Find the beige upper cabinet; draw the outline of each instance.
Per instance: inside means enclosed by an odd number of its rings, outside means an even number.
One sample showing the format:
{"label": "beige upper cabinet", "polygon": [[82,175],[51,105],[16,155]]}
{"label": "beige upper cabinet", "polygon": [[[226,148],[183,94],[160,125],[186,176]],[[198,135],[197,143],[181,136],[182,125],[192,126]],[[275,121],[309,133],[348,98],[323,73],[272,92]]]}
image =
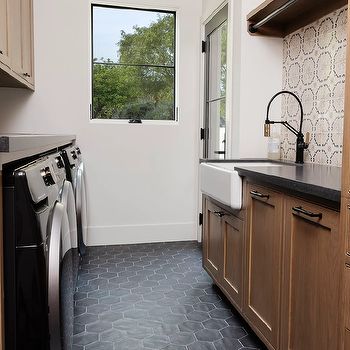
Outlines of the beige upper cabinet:
{"label": "beige upper cabinet", "polygon": [[0,0],[0,62],[5,65],[9,67],[9,4],[10,0]]}
{"label": "beige upper cabinet", "polygon": [[[34,88],[33,49],[33,0],[0,0],[0,46],[7,47],[7,51],[6,62],[8,63],[3,62],[9,69],[0,66],[7,74],[0,74],[0,86],[23,87]],[[6,8],[6,21],[7,25],[4,26],[3,15],[5,19],[5,13],[1,10]]]}

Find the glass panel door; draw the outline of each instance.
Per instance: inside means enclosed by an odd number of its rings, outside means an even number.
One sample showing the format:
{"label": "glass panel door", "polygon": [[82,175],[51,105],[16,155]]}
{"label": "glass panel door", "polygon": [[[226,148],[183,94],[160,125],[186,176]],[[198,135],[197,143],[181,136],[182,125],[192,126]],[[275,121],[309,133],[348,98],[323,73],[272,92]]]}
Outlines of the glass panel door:
{"label": "glass panel door", "polygon": [[225,159],[226,151],[226,89],[227,67],[227,5],[206,25],[206,75],[207,79],[206,86],[206,94],[205,98],[206,102],[206,110],[205,123],[206,135],[204,151],[204,157],[211,159]]}

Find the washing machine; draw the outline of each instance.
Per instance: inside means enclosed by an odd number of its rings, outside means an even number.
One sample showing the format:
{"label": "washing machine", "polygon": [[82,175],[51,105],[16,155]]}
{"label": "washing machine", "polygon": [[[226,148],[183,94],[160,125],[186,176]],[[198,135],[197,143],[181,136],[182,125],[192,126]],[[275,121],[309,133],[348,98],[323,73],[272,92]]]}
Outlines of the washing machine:
{"label": "washing machine", "polygon": [[75,197],[72,184],[71,182],[67,180],[65,164],[62,157],[61,152],[53,154],[49,156],[50,161],[51,159],[53,169],[56,176],[57,182],[59,188],[59,192],[58,201],[63,204],[66,209],[68,218],[69,228],[69,233],[66,237],[62,237],[62,243],[63,241],[62,249],[64,257],[67,253],[69,256],[69,260],[72,264],[72,272],[74,287],[75,288],[76,284],[79,266],[79,255],[77,247],[77,218],[75,202]]}
{"label": "washing machine", "polygon": [[70,238],[70,225],[66,208],[64,203],[60,198],[62,192],[64,179],[60,174],[62,167],[55,169],[51,157],[45,156],[22,166],[17,162],[3,166],[4,226],[4,268],[5,320],[5,348],[11,350],[72,350],[74,304],[74,279],[72,273],[72,260],[69,253],[71,245]]}
{"label": "washing machine", "polygon": [[60,151],[65,164],[67,179],[72,183],[75,196],[75,200],[77,219],[77,244],[79,253],[82,257],[86,252],[87,230],[87,203],[85,181],[85,176],[84,165],[80,148],[76,145],[72,145]]}

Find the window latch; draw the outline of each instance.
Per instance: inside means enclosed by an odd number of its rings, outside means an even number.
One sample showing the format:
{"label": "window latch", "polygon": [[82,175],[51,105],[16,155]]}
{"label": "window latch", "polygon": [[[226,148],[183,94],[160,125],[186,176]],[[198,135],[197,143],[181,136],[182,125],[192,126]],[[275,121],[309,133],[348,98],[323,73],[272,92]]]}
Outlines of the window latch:
{"label": "window latch", "polygon": [[129,122],[131,124],[142,124],[142,120],[140,119],[130,119]]}

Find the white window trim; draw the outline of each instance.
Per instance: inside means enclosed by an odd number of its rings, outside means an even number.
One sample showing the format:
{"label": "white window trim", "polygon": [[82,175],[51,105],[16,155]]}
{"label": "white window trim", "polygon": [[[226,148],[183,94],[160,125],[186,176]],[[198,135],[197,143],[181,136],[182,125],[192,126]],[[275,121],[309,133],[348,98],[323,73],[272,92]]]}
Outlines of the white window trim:
{"label": "white window trim", "polygon": [[[179,97],[179,84],[180,68],[179,64],[180,56],[180,38],[179,21],[181,14],[179,7],[163,6],[159,6],[159,4],[151,3],[147,4],[141,4],[134,2],[120,2],[116,0],[105,1],[101,0],[91,0],[87,2],[89,9],[89,66],[88,70],[89,78],[89,123],[92,124],[128,125],[131,127],[146,125],[178,126],[181,120],[181,113]],[[130,124],[128,119],[91,119],[92,93],[92,39],[93,41],[92,32],[92,22],[91,9],[92,5],[103,5],[119,7],[126,7],[138,9],[167,11],[176,13],[176,35],[175,46],[176,44],[175,53],[175,101],[174,105],[175,109],[175,120],[142,120],[142,123]]]}

